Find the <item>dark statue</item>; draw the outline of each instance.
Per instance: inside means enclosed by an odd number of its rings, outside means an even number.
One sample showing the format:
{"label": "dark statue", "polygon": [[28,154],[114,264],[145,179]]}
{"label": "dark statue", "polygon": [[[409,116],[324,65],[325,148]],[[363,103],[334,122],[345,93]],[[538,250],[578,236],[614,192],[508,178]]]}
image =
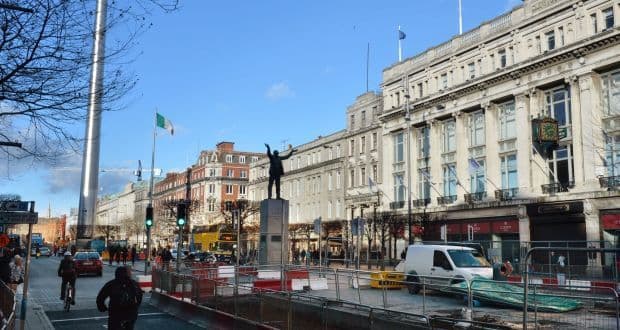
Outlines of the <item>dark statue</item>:
{"label": "dark statue", "polygon": [[267,155],[270,160],[269,178],[268,191],[268,199],[272,199],[272,188],[274,181],[276,186],[276,198],[281,200],[280,193],[280,181],[281,177],[284,173],[282,161],[292,156],[294,152],[297,152],[297,149],[292,149],[288,155],[284,156],[279,156],[279,152],[275,149],[272,154],[269,145],[265,143],[267,150]]}

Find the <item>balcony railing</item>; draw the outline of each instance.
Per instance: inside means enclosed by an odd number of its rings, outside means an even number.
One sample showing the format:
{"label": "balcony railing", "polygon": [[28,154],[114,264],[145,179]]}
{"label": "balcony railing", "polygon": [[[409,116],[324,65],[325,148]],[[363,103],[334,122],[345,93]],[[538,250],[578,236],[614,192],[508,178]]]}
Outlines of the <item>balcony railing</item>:
{"label": "balcony railing", "polygon": [[574,183],[573,181],[569,181],[567,182],[556,182],[548,184],[542,185],[541,186],[543,194],[552,194],[564,192],[568,192],[570,188],[574,187]]}
{"label": "balcony railing", "polygon": [[519,191],[518,188],[507,188],[509,189],[505,189],[495,190],[495,198],[498,200],[502,201],[511,200],[516,197]]}
{"label": "balcony railing", "polygon": [[412,206],[415,207],[425,207],[425,206],[430,204],[431,202],[430,198],[425,198],[427,199],[420,199],[412,200]]}
{"label": "balcony railing", "polygon": [[478,201],[482,201],[487,195],[486,191],[481,191],[483,192],[478,192],[466,194],[465,193],[464,198],[465,202],[470,204]]}
{"label": "balcony railing", "polygon": [[404,207],[405,205],[405,201],[397,201],[395,202],[390,202],[390,209],[400,209]]}
{"label": "balcony railing", "polygon": [[438,204],[443,205],[454,203],[457,199],[457,196],[455,195],[451,195],[449,196],[442,196],[437,198]]}
{"label": "balcony railing", "polygon": [[600,176],[599,181],[601,188],[610,188],[608,189],[620,188],[620,176],[611,176],[609,177],[601,177]]}

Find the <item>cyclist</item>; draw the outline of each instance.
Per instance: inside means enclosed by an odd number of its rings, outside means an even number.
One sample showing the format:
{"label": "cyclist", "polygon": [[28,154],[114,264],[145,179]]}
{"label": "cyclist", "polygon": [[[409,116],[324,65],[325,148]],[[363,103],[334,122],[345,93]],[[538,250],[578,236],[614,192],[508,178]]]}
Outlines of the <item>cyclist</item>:
{"label": "cyclist", "polygon": [[64,301],[67,282],[71,284],[72,292],[72,299],[71,304],[75,306],[75,283],[77,278],[76,273],[75,263],[72,257],[72,253],[68,251],[64,253],[64,258],[61,262],[58,269],[58,276],[62,277],[61,294],[60,299]]}

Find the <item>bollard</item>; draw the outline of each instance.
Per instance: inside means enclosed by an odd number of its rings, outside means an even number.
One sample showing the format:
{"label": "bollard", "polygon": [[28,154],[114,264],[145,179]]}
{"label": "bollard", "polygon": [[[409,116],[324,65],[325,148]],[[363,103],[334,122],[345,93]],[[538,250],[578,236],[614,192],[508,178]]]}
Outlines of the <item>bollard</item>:
{"label": "bollard", "polygon": [[340,297],[339,282],[338,269],[335,269],[335,273],[336,291],[336,297],[337,301],[340,301]]}
{"label": "bollard", "polygon": [[423,301],[422,299],[423,315],[425,315],[426,314],[425,309],[425,300],[426,296],[425,281],[425,277],[421,277],[422,285]]}
{"label": "bollard", "polygon": [[355,271],[355,278],[357,283],[357,287],[358,299],[360,305],[362,304],[361,297],[359,278],[359,272],[357,271]]}
{"label": "bollard", "polygon": [[382,294],[383,304],[383,308],[387,308],[387,299],[386,290],[387,290],[385,285],[383,285],[382,288]]}

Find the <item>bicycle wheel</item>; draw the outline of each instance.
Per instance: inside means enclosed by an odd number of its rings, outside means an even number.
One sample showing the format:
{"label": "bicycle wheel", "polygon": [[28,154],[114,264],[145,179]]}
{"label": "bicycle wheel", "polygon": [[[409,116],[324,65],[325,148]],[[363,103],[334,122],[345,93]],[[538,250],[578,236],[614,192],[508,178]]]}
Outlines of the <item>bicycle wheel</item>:
{"label": "bicycle wheel", "polygon": [[65,293],[65,302],[64,309],[67,313],[70,309],[72,297],[71,291],[72,293],[71,286],[69,285],[67,285],[67,290]]}

